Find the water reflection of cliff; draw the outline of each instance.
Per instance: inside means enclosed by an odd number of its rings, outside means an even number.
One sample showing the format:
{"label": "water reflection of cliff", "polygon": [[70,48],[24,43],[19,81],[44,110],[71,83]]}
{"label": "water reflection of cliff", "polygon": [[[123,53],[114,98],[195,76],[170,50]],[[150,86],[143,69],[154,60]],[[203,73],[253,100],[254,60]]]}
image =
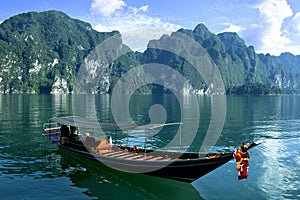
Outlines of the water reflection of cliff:
{"label": "water reflection of cliff", "polygon": [[62,150],[58,153],[61,155],[61,167],[66,171],[68,171],[67,177],[73,182],[74,186],[87,190],[84,193],[92,197],[96,197],[100,199],[170,199],[174,200],[179,199],[202,199],[196,189],[190,184],[164,179],[138,174],[130,174],[114,170],[96,162],[74,156]]}

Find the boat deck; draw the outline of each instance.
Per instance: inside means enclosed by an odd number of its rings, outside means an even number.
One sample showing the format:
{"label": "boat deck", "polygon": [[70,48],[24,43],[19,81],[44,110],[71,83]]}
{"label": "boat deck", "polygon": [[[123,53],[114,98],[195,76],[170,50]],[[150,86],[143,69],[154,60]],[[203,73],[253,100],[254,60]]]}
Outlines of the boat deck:
{"label": "boat deck", "polygon": [[120,150],[98,150],[97,154],[102,155],[100,156],[105,156],[113,158],[131,159],[140,160],[172,160],[172,158],[166,155],[165,156],[159,155],[155,153],[136,152],[135,152]]}
{"label": "boat deck", "polygon": [[119,146],[112,144],[107,144],[105,140],[99,140],[92,137],[88,137],[85,141],[77,141],[75,144],[69,141],[67,146],[69,145],[75,149],[79,146],[85,147],[85,149],[92,153],[102,156],[113,158],[121,159],[136,160],[166,161],[173,160],[189,160],[202,158],[205,159],[209,159],[218,157],[222,155],[217,153],[208,155],[202,155],[202,156],[197,153],[190,153],[176,152],[148,150],[131,147],[127,147]]}

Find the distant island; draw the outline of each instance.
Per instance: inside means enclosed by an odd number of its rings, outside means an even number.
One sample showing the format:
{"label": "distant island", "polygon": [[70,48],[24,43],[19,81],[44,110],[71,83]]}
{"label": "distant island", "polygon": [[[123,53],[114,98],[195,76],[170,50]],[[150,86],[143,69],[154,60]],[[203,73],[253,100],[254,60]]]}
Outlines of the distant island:
{"label": "distant island", "polygon": [[[111,93],[116,83],[124,73],[140,65],[151,63],[159,63],[173,68],[186,77],[190,84],[189,91],[193,93],[209,94],[209,87],[200,75],[194,72],[189,63],[180,56],[158,49],[148,48],[143,52],[134,52],[122,43],[121,35],[118,31],[108,32],[98,32],[92,29],[90,24],[70,17],[64,13],[57,11],[48,11],[44,12],[29,12],[13,16],[0,24],[0,93]],[[177,33],[186,34],[202,46],[219,69],[225,88],[225,93],[230,94],[300,94],[300,56],[289,53],[284,53],[279,56],[272,56],[268,54],[257,54],[253,46],[246,46],[244,40],[235,33],[228,32],[213,35],[203,24],[198,24],[194,30],[180,29]],[[109,59],[101,56],[94,62],[89,62],[86,58],[100,43],[111,37],[116,39],[111,51],[122,51],[127,52],[111,63]],[[172,92],[158,85],[146,85],[137,91],[141,93],[165,93]],[[154,42],[162,44],[175,36],[166,34]],[[76,80],[79,70],[84,66],[86,76]],[[76,81],[83,81],[89,86],[76,89]]]}

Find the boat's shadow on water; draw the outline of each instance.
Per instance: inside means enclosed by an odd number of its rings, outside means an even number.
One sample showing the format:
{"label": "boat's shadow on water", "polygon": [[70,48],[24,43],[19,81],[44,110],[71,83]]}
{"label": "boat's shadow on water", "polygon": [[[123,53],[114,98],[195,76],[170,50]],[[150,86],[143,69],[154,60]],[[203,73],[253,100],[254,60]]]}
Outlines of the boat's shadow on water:
{"label": "boat's shadow on water", "polygon": [[198,191],[191,184],[160,178],[139,174],[121,172],[108,167],[100,163],[80,157],[80,158],[63,150],[57,150],[61,158],[61,166],[63,170],[63,174],[61,175],[68,177],[72,182],[74,187],[85,189],[85,194],[91,197],[95,197],[101,199],[170,199],[175,200],[190,199],[202,199]]}

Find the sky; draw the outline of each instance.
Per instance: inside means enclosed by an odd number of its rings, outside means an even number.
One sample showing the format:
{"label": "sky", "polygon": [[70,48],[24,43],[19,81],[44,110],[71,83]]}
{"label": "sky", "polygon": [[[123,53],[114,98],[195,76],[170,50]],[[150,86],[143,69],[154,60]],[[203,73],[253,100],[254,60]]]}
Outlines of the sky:
{"label": "sky", "polygon": [[149,39],[157,39],[163,34],[175,31],[181,28],[190,29],[194,29],[198,24],[203,23],[207,26],[210,31],[216,34],[223,32],[237,32],[241,38],[243,38],[247,45],[253,45],[257,53],[269,53],[272,55],[279,55],[284,52],[290,52],[296,55],[300,55],[300,4],[299,0],[198,0],[161,0],[69,0],[1,0],[0,13],[0,22],[2,22],[10,17],[20,13],[32,11],[40,12],[50,10],[56,10],[64,12],[73,18],[79,19],[90,23],[96,31],[108,31],[117,30],[122,33],[124,43],[129,45],[134,50],[143,51]]}

